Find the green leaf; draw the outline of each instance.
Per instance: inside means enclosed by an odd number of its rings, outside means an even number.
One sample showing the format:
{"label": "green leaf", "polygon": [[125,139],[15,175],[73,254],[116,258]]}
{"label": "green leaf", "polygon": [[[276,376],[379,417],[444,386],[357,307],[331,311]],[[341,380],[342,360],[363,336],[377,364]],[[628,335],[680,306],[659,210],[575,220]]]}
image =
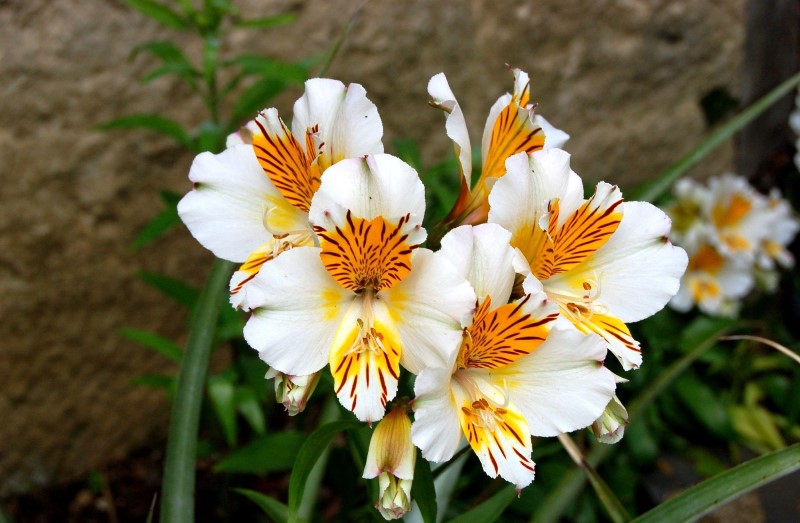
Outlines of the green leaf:
{"label": "green leaf", "polygon": [[702,381],[689,373],[685,373],[675,383],[675,390],[684,406],[692,413],[697,420],[722,439],[729,440],[733,434],[730,420],[724,404],[715,396],[707,382]]}
{"label": "green leaf", "polygon": [[258,505],[271,520],[277,523],[285,523],[288,518],[288,507],[274,498],[258,492],[246,489],[237,489],[232,490],[246,497]]}
{"label": "green leaf", "polygon": [[176,377],[167,375],[155,374],[150,374],[146,375],[138,376],[131,380],[131,384],[138,386],[143,386],[153,388],[166,390],[168,392],[173,393],[176,382]]}
{"label": "green leaf", "polygon": [[284,90],[286,86],[286,82],[282,80],[274,78],[262,78],[241,93],[234,106],[231,118],[231,125],[234,126],[246,119],[251,119],[261,110],[266,107],[269,101]]}
{"label": "green leaf", "polygon": [[141,344],[151,349],[155,352],[174,362],[179,363],[183,357],[183,353],[180,347],[171,340],[153,332],[136,329],[127,328],[121,330],[120,334],[124,337]]}
{"label": "green leaf", "polygon": [[626,198],[630,201],[640,200],[653,202],[665,194],[676,180],[699,162],[707,155],[759,116],[800,84],[800,72],[783,82],[721,127],[655,179],[640,186],[629,192]]}
{"label": "green leaf", "polygon": [[451,520],[449,523],[491,523],[499,519],[502,514],[505,510],[517,496],[516,490],[513,485],[506,485],[491,497],[482,503],[463,514]]}
{"label": "green leaf", "polygon": [[306,435],[298,432],[279,432],[254,439],[247,445],[236,450],[217,463],[213,469],[215,473],[234,473],[264,475],[271,472],[291,470],[300,449],[306,439]]}
{"label": "green leaf", "polygon": [[221,126],[212,122],[208,121],[202,123],[199,128],[198,132],[197,147],[196,151],[218,151],[224,149],[224,145],[226,136]]}
{"label": "green leaf", "polygon": [[194,308],[198,301],[200,293],[197,289],[186,283],[168,276],[146,271],[139,271],[137,274],[141,280],[160,291],[164,294],[178,303],[191,310]]}
{"label": "green leaf", "polygon": [[297,17],[295,14],[289,13],[285,13],[276,16],[244,20],[238,20],[234,22],[235,27],[267,28],[276,27],[290,24],[296,21]]}
{"label": "green leaf", "polygon": [[237,438],[237,425],[236,392],[234,383],[226,377],[222,376],[214,376],[209,378],[207,388],[212,407],[221,426],[226,440],[229,446],[235,446]]}
{"label": "green leaf", "polygon": [[195,467],[200,413],[207,372],[222,295],[227,291],[227,284],[234,266],[228,261],[216,260],[197,303],[197,307],[193,316],[172,409],[165,460],[160,512],[162,521],[177,522],[194,522],[194,507]]}
{"label": "green leaf", "polygon": [[135,114],[111,120],[97,126],[96,129],[104,130],[142,129],[152,131],[167,136],[171,138],[184,147],[191,148],[193,144],[191,138],[181,125],[174,121],[158,115],[150,114]]}
{"label": "green leaf", "polygon": [[418,449],[416,459],[411,493],[412,499],[416,501],[424,523],[436,523],[437,515],[437,506],[436,493],[433,475],[431,471],[430,463],[422,457],[421,453]]}
{"label": "green leaf", "polygon": [[670,521],[692,521],[754,489],[800,469],[800,442],[790,447],[750,460],[701,483],[668,500],[634,520],[638,523]]}
{"label": "green leaf", "polygon": [[392,142],[395,150],[396,156],[410,165],[419,172],[422,172],[423,167],[420,150],[416,142],[411,139],[397,139]]}
{"label": "green leaf", "polygon": [[290,522],[296,522],[298,518],[298,510],[300,506],[306,481],[317,460],[335,436],[345,430],[353,429],[361,426],[356,421],[346,420],[332,422],[321,426],[308,437],[298,453],[292,472],[289,486],[288,505]]}
{"label": "green leaf", "polygon": [[152,70],[142,77],[142,83],[148,83],[163,76],[173,74],[183,79],[193,89],[197,90],[197,85],[195,81],[196,77],[196,71],[180,64],[166,64]]}
{"label": "green leaf", "polygon": [[301,83],[308,79],[308,69],[302,65],[274,59],[257,55],[242,55],[234,58],[227,62],[226,65],[238,65],[243,73],[247,75],[258,75],[267,78],[271,78],[288,82]]}
{"label": "green leaf", "polygon": [[173,227],[181,223],[177,210],[177,204],[180,199],[180,196],[169,191],[162,191],[161,195],[162,199],[165,203],[165,208],[160,211],[142,230],[131,245],[132,250],[137,251],[160,237]]}
{"label": "green leaf", "polygon": [[128,6],[157,21],[164,26],[175,29],[184,29],[190,26],[189,21],[184,18],[167,6],[154,0],[121,0]]}
{"label": "green leaf", "polygon": [[242,415],[256,434],[263,435],[266,431],[266,422],[262,407],[255,392],[251,386],[245,384],[238,387],[236,393],[236,404],[238,412]]}

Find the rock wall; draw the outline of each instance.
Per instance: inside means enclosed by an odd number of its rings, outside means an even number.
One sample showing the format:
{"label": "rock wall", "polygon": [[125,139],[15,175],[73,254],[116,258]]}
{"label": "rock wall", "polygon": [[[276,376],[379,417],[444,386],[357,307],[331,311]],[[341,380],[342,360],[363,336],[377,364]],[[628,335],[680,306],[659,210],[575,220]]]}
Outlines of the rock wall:
{"label": "rock wall", "polygon": [[[191,40],[191,34],[169,32],[115,0],[0,0],[0,318],[0,494],[21,491],[95,469],[166,432],[168,409],[162,393],[131,385],[131,378],[149,372],[174,372],[174,367],[118,335],[124,326],[154,330],[183,341],[186,319],[183,311],[137,279],[136,270],[160,271],[201,285],[211,258],[182,228],[138,253],[128,248],[138,231],[160,209],[157,192],[165,187],[182,192],[189,189],[186,177],[192,156],[163,138],[140,132],[99,133],[92,127],[113,117],[153,111],[192,125],[202,121],[203,109],[183,86],[164,78],[143,86],[137,79],[154,64],[144,57],[129,62],[131,48],[152,38]],[[426,160],[435,161],[452,152],[443,132],[443,115],[427,106],[426,82],[434,73],[445,71],[471,125],[476,144],[490,104],[512,85],[506,62],[529,71],[541,113],[570,133],[575,171],[591,180],[606,179],[628,185],[655,175],[690,148],[707,132],[698,99],[716,87],[737,95],[743,44],[744,0],[699,3],[689,0],[542,0],[527,2],[502,0],[410,1],[373,0],[367,4],[328,75],[363,84],[381,112],[388,142],[406,136],[421,143]],[[235,30],[226,41],[227,49],[298,59],[326,51],[359,3],[345,0],[273,1],[240,1],[243,13],[261,17],[290,10],[299,16],[295,24],[266,32]],[[730,166],[731,150],[723,150],[703,164],[703,171],[716,174]],[[297,89],[280,97],[277,104],[286,118]]]}

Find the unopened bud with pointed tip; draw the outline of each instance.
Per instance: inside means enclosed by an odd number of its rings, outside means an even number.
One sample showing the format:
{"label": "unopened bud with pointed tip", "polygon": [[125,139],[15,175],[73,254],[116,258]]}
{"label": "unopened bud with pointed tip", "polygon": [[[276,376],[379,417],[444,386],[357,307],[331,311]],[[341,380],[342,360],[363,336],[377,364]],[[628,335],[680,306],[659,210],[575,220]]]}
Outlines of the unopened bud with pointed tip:
{"label": "unopened bud with pointed tip", "polygon": [[283,404],[290,416],[294,416],[303,411],[309,398],[315,389],[319,380],[320,376],[319,372],[310,375],[296,376],[285,374],[270,368],[265,377],[268,379],[275,378],[274,384],[276,397],[276,402]]}
{"label": "unopened bud with pointed tip", "polygon": [[411,423],[404,404],[397,404],[376,426],[371,439],[363,477],[369,479],[379,477],[379,497],[376,507],[384,518],[388,520],[401,518],[411,507],[411,489],[415,464],[416,450],[411,441]]}
{"label": "unopened bud with pointed tip", "polygon": [[602,415],[592,424],[591,428],[599,442],[609,444],[614,444],[621,440],[624,434],[625,427],[628,423],[628,415],[627,411],[623,405],[615,395],[607,405]]}

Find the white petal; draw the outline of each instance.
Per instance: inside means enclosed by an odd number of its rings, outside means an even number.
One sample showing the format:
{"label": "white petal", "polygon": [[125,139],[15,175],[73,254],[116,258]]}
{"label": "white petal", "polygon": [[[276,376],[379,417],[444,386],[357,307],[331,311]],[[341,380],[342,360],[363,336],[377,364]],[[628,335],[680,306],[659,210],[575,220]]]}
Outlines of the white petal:
{"label": "white petal", "polygon": [[249,285],[248,300],[253,312],[244,329],[244,337],[251,346],[259,352],[260,357],[272,367],[287,374],[306,375],[316,372],[327,364],[332,341],[344,315],[353,300],[353,294],[339,286],[326,272],[319,257],[320,249],[315,247],[300,247],[290,250],[265,265]]}
{"label": "white petal", "polygon": [[285,201],[269,180],[260,166],[250,145],[238,145],[216,155],[208,152],[198,155],[193,162],[188,178],[196,185],[178,204],[178,213],[194,237],[205,247],[212,251],[217,257],[240,263],[245,261],[250,253],[272,237],[264,226],[265,213],[281,200]]}
{"label": "white petal", "polygon": [[490,374],[495,383],[508,385],[510,400],[516,405],[527,419],[531,434],[535,436],[552,436],[586,427],[599,417],[614,394],[616,385],[613,374],[603,366],[606,350],[604,341],[596,335],[584,336],[576,331],[554,328],[546,341],[530,354],[505,367],[492,370]]}
{"label": "white petal", "polygon": [[583,191],[581,179],[569,167],[569,154],[559,149],[545,149],[532,154],[520,153],[510,156],[506,161],[507,174],[495,182],[489,197],[490,208],[489,221],[501,225],[515,235],[529,227],[538,225],[540,219],[547,211],[547,203],[554,198],[559,198],[560,221],[564,220],[583,203]]}
{"label": "white petal", "polygon": [[428,92],[432,99],[433,104],[448,113],[446,117],[446,134],[453,141],[460,166],[468,188],[471,183],[472,166],[471,155],[471,146],[466,123],[463,113],[448,83],[444,73],[439,73],[431,78],[428,84]]}
{"label": "white petal", "polygon": [[686,268],[688,259],[685,251],[668,240],[671,222],[661,210],[646,202],[625,202],[622,222],[607,243],[585,261],[567,272],[550,278],[547,283],[547,289],[574,287],[589,278],[599,283],[599,295],[595,300],[608,307],[608,313],[627,323],[637,321],[655,314],[679,291],[680,279]]}
{"label": "white petal", "polygon": [[309,216],[312,223],[330,230],[332,225],[343,225],[344,214],[348,209],[356,217],[370,219],[380,216],[390,220],[395,220],[407,214],[412,215],[408,226],[417,228],[417,233],[414,238],[409,238],[409,243],[416,244],[424,242],[424,230],[420,227],[425,208],[424,186],[413,168],[398,158],[387,154],[348,159],[340,162],[325,171],[320,188],[312,200]]}
{"label": "white petal", "polygon": [[427,249],[418,249],[412,261],[412,270],[402,281],[386,291],[380,291],[379,298],[385,302],[394,319],[403,345],[402,350],[401,365],[416,375],[427,367],[447,366],[460,345],[462,338],[462,329],[474,311],[476,297],[468,282],[456,273],[451,265]]}
{"label": "white petal", "polygon": [[452,367],[446,368],[428,368],[424,370],[417,376],[415,384],[414,416],[415,420],[411,429],[412,441],[422,452],[423,457],[429,461],[440,462],[449,460],[456,452],[462,439],[462,434],[456,406],[451,396],[450,385]]}
{"label": "white petal", "polygon": [[302,137],[316,125],[318,129],[317,141],[322,143],[321,148],[324,157],[323,164],[327,166],[343,159],[383,152],[382,138],[383,128],[376,106],[367,98],[364,88],[358,84],[351,84],[347,87],[337,80],[316,78],[307,81],[305,85],[305,93],[294,105],[292,132],[303,143]]}
{"label": "white petal", "polygon": [[489,294],[492,298],[494,304],[507,304],[513,286],[516,273],[514,265],[517,252],[510,245],[511,233],[496,224],[487,223],[476,226],[462,226],[448,232],[441,240],[441,249],[437,254],[443,257],[455,267],[458,274],[467,279],[474,289],[479,300],[483,300]]}
{"label": "white petal", "polygon": [[544,147],[545,149],[558,148],[562,148],[570,138],[570,135],[563,131],[555,127],[547,120],[542,116],[535,113],[534,118],[535,122],[542,128],[545,134],[545,140]]}

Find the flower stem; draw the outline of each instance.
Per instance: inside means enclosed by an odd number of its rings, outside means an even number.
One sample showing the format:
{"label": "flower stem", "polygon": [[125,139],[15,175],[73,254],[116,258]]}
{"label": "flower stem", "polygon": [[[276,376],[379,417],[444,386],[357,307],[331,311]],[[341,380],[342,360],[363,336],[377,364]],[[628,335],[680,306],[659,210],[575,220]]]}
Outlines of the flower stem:
{"label": "flower stem", "polygon": [[195,468],[199,421],[203,392],[222,296],[232,268],[232,263],[221,260],[215,260],[194,312],[186,348],[181,365],[172,410],[167,444],[160,511],[160,521],[172,523],[192,523],[194,519],[194,502]]}

